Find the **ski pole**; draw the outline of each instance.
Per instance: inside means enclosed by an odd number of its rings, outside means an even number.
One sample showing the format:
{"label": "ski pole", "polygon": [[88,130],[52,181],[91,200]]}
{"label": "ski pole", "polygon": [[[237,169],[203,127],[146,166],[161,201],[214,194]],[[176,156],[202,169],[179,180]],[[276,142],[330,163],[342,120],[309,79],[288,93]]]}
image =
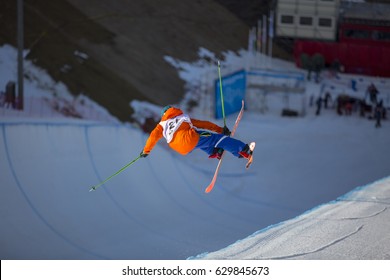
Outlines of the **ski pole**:
{"label": "ski pole", "polygon": [[89,191],[94,191],[99,187],[114,177],[122,172],[134,163],[141,158],[141,155],[139,155],[139,156],[124,166],[119,170],[115,173],[110,176],[103,181],[98,184],[91,187]]}
{"label": "ski pole", "polygon": [[224,99],[222,87],[222,81],[220,67],[220,62],[218,59],[218,70],[219,80],[220,92],[221,98],[222,110],[222,114],[224,123],[224,127],[226,127],[225,108],[224,110]]}

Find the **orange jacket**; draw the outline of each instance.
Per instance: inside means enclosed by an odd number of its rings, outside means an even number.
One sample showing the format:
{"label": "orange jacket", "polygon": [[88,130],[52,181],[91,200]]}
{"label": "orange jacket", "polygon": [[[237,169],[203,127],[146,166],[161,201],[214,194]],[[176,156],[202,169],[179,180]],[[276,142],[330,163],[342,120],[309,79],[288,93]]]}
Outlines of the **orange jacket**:
{"label": "orange jacket", "polygon": [[[177,152],[183,155],[187,154],[193,150],[197,144],[199,140],[199,135],[194,128],[206,129],[218,133],[223,133],[223,128],[215,124],[208,121],[203,121],[194,119],[190,119],[191,123],[184,121],[181,123],[173,133],[173,136],[170,142],[168,143],[171,148]],[[157,143],[163,136],[164,132],[164,122],[175,118],[184,114],[179,108],[170,107],[165,113],[162,117],[160,123],[154,128],[146,142],[143,152],[148,155]]]}

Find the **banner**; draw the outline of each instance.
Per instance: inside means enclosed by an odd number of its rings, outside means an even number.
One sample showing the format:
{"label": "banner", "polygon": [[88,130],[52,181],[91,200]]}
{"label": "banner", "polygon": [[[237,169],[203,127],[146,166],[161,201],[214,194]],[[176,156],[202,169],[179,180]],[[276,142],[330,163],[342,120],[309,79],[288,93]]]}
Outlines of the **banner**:
{"label": "banner", "polygon": [[[243,100],[245,96],[246,86],[246,75],[245,70],[240,70],[224,77],[222,77],[222,87],[224,98],[225,114],[228,115],[239,111],[241,107],[241,100]],[[219,78],[215,82],[215,118],[222,118],[222,105],[220,91]]]}

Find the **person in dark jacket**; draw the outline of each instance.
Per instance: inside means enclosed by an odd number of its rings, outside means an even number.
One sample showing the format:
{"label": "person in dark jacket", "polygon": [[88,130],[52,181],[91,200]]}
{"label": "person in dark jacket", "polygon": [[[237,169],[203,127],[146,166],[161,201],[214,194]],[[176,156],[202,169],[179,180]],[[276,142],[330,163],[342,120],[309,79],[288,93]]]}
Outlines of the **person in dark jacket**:
{"label": "person in dark jacket", "polygon": [[376,121],[375,127],[377,128],[381,127],[381,122],[383,114],[383,107],[382,102],[383,101],[379,102],[375,108],[374,112],[374,116]]}

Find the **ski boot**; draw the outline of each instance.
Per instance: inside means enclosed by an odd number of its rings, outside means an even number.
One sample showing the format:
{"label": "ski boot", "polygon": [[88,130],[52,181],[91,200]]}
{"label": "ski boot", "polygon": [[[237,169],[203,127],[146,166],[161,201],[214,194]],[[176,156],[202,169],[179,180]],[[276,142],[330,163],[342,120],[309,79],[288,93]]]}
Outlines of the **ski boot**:
{"label": "ski boot", "polygon": [[209,158],[215,158],[219,160],[221,159],[222,155],[224,150],[221,148],[214,148],[213,152],[210,156],[209,154]]}
{"label": "ski boot", "polygon": [[253,161],[253,152],[255,148],[255,142],[251,142],[248,146],[248,144],[246,145],[245,146],[243,150],[239,152],[239,157],[247,159],[246,169],[247,167],[247,170],[252,163]]}

